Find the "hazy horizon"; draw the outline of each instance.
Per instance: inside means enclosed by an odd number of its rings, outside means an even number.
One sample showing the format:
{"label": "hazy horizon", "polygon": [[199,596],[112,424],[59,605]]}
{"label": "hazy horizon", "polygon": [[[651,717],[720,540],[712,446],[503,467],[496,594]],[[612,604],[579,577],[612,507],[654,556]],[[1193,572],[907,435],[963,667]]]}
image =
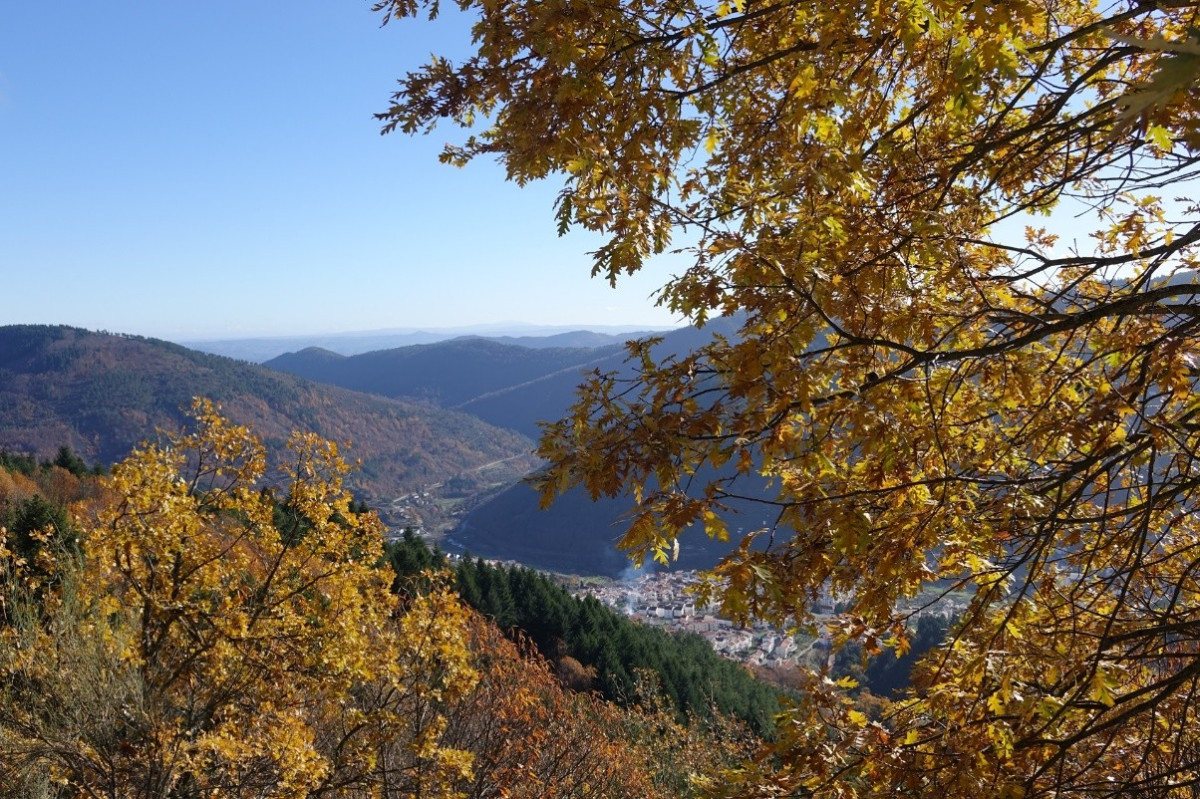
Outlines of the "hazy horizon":
{"label": "hazy horizon", "polygon": [[272,335],[183,337],[175,343],[217,341],[301,339],[312,337],[326,337],[331,338],[376,335],[401,335],[421,333],[453,334],[460,333],[464,335],[483,334],[502,336],[543,336],[580,331],[614,334],[652,330],[662,331],[674,329],[684,325],[616,325],[583,323],[573,324],[541,324],[510,320],[467,325],[433,326],[403,326],[380,328],[285,333]]}

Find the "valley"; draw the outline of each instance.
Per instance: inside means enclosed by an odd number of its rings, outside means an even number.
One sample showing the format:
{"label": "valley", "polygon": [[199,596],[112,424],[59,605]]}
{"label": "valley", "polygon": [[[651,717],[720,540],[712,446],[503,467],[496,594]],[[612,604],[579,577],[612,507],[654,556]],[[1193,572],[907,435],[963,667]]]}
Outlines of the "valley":
{"label": "valley", "polygon": [[[541,465],[532,453],[540,422],[559,419],[574,400],[576,388],[593,369],[631,374],[626,348],[607,333],[557,333],[549,337],[457,338],[347,356],[315,348],[279,355],[258,366],[160,341],[53,326],[0,326],[0,447],[45,458],[65,443],[90,462],[109,464],[158,431],[178,430],[193,396],[215,399],[233,420],[259,431],[272,453],[282,450],[292,430],[309,430],[347,446],[343,454],[358,466],[346,480],[356,496],[377,510],[393,536],[410,526],[451,552],[466,551],[562,573],[587,573],[617,578],[629,565],[615,546],[631,497],[603,498],[595,502],[577,490],[565,493],[546,511],[524,479]],[[658,358],[682,355],[716,335],[733,335],[737,320],[715,318],[702,331],[686,327],[664,334],[652,350]],[[677,569],[710,568],[732,545],[690,533],[682,539]],[[730,529],[762,527],[761,513],[752,504],[730,510]]]}
{"label": "valley", "polygon": [[380,503],[374,507],[389,530],[389,536],[396,537],[406,529],[412,529],[431,542],[442,544],[448,536],[473,509],[519,482],[538,466],[539,460],[531,454],[523,453],[485,463],[457,474],[443,481],[423,485],[410,492]]}

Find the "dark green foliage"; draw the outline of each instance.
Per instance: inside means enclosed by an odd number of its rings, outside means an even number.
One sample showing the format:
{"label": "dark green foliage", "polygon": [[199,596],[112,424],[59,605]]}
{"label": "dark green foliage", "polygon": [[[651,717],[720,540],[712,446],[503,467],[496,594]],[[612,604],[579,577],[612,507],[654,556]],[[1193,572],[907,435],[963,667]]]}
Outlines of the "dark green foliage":
{"label": "dark green foliage", "polygon": [[862,649],[858,643],[851,643],[839,651],[835,659],[834,672],[841,676],[853,676],[859,683],[860,687],[879,697],[890,697],[897,696],[911,685],[912,668],[920,657],[943,642],[953,622],[947,618],[926,614],[919,618],[915,630],[911,631],[910,650],[898,658],[892,649],[886,649],[868,660],[864,669]]}
{"label": "dark green foliage", "polygon": [[0,525],[7,528],[12,537],[12,548],[18,556],[33,561],[42,544],[36,535],[43,532],[51,533],[47,543],[56,543],[68,547],[74,547],[75,541],[74,532],[65,508],[48,500],[38,493],[31,497],[18,502],[0,521]]}
{"label": "dark green foliage", "polygon": [[301,542],[312,529],[312,522],[288,502],[274,500],[273,505],[273,525],[279,532],[286,545],[291,546]]}
{"label": "dark green foliage", "polygon": [[942,616],[922,615],[918,621],[917,627],[912,636],[911,649],[901,657],[897,658],[892,650],[887,650],[871,660],[865,672],[866,686],[877,696],[889,696],[897,694],[910,686],[912,669],[918,659],[934,647],[943,642],[950,626],[950,621]]}
{"label": "dark green foliage", "polygon": [[33,455],[17,453],[13,453],[0,448],[0,468],[28,476],[32,476],[38,468],[37,460]]}
{"label": "dark green foliage", "polygon": [[[36,494],[13,505],[0,505],[0,528],[7,528],[7,544],[15,556],[25,561],[30,575],[49,580],[50,585],[58,583],[52,567],[48,566],[40,556],[44,550],[55,559],[64,555],[77,555],[80,551],[79,543],[65,507],[40,495]],[[6,608],[0,607],[0,625],[12,623]],[[39,586],[34,595],[37,602],[41,602],[44,588]],[[8,573],[0,573],[0,582],[8,579]]]}
{"label": "dark green foliage", "polygon": [[43,469],[55,466],[60,467],[77,476],[82,476],[93,472],[84,460],[75,453],[69,446],[64,445],[59,447],[55,458],[51,461],[43,463]]}
{"label": "dark green foliage", "polygon": [[39,462],[34,455],[25,453],[16,453],[0,448],[0,468],[32,477],[39,469],[44,472],[54,467],[60,467],[76,476],[105,474],[105,469],[99,464],[92,467],[69,446],[63,445],[58,448],[55,458]]}
{"label": "dark green foliage", "polygon": [[[702,637],[692,634],[675,634],[633,622],[591,598],[575,598],[550,578],[538,572],[518,567],[506,569],[465,557],[455,568],[459,592],[465,602],[495,621],[503,630],[519,629],[535,643],[541,653],[552,661],[568,655],[596,671],[593,687],[607,699],[627,705],[637,700],[637,671],[648,670],[656,675],[664,696],[683,716],[708,717],[714,709],[744,720],[759,734],[770,735],[772,718],[780,709],[776,690],[754,679],[741,665],[718,656]],[[398,574],[397,580],[443,563],[442,554],[428,549],[419,538],[407,531],[403,539],[389,546],[389,559]]]}
{"label": "dark green foliage", "polygon": [[396,574],[392,587],[393,591],[406,593],[420,588],[423,584],[423,575],[428,572],[440,570],[446,566],[445,560],[439,549],[435,548],[431,550],[412,529],[405,529],[401,539],[387,543],[385,547],[385,558]]}

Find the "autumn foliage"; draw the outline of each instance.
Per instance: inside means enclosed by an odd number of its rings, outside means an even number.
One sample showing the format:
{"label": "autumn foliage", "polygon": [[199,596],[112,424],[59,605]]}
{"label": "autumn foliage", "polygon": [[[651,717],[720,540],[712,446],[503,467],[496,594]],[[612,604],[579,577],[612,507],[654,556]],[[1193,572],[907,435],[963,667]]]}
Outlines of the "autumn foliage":
{"label": "autumn foliage", "polygon": [[[270,472],[262,446],[247,429],[231,424],[212,403],[194,403],[195,430],[137,450],[99,482],[46,470],[32,477],[0,468],[0,506],[45,508],[45,525],[21,525],[0,550],[0,795],[16,797],[326,797],[667,797],[687,794],[750,736],[717,736],[698,724],[690,730],[662,708],[618,708],[587,692],[570,691],[531,645],[516,643],[460,601],[449,575],[431,571],[393,587],[394,572],[385,565],[381,524],[373,513],[357,513],[340,481],[347,468],[335,445],[306,433],[292,437],[289,461]],[[72,503],[70,519],[61,502],[44,500],[38,490],[53,488]]]}
{"label": "autumn foliage", "polygon": [[[912,602],[960,589],[974,598],[949,644],[925,657],[916,689],[873,721],[820,673],[781,724],[778,743],[722,786],[737,795],[1190,796],[1200,780],[1196,735],[1200,665],[1197,377],[1200,219],[1189,193],[1200,156],[1200,9],[1192,2],[848,2],[764,1],[462,2],[475,17],[473,54],[459,64],[440,58],[404,77],[383,119],[387,130],[424,131],[445,120],[469,130],[443,152],[450,164],[496,156],[516,182],[560,177],[557,221],[601,234],[593,271],[614,281],[676,245],[688,260],[659,299],[697,324],[712,315],[737,315],[741,334],[659,362],[650,343],[629,345],[635,379],[595,375],[568,416],[542,438],[545,498],[576,485],[596,496],[629,493],[638,503],[621,544],[635,556],[667,559],[690,526],[726,538],[725,510],[749,477],[770,480],[769,520],[720,566],[711,588],[731,616],[813,625],[812,598],[831,588],[848,609],[833,625],[834,640],[904,651]],[[391,17],[437,10],[437,3],[380,2]]]}
{"label": "autumn foliage", "polygon": [[293,437],[278,499],[261,486],[266,470],[263,448],[246,429],[232,425],[204,402],[195,405],[196,432],[138,450],[114,470],[93,516],[77,522],[82,555],[47,546],[40,550],[41,569],[5,549],[3,644],[0,665],[5,691],[0,711],[1,783],[9,796],[50,786],[65,795],[144,796],[304,796],[336,791],[423,787],[429,796],[470,767],[470,755],[436,745],[445,722],[435,707],[470,692],[478,676],[469,663],[463,635],[468,614],[444,588],[400,604],[377,567],[382,533],[375,516],[351,514],[340,481],[347,468],[333,445],[306,434]]}

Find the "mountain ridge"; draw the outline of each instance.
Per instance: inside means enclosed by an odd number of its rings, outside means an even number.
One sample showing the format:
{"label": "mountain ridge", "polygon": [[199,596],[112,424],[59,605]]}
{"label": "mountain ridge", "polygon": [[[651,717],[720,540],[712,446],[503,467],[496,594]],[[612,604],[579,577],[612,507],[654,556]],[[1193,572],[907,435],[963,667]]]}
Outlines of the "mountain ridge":
{"label": "mountain ridge", "polygon": [[399,328],[340,333],[288,336],[267,336],[223,339],[181,339],[177,343],[195,350],[261,363],[284,354],[315,346],[348,356],[369,352],[444,341],[466,337],[480,337],[531,348],[563,346],[601,346],[605,344],[620,343],[630,338],[667,332],[674,328],[649,326],[567,325],[534,325],[518,323],[497,324],[425,329]]}
{"label": "mountain ridge", "polygon": [[367,496],[381,501],[497,460],[529,455],[532,441],[512,431],[497,429],[470,415],[421,403],[375,396],[321,384],[245,362],[191,350],[174,343],[134,336],[98,333],[68,326],[0,326],[0,448],[46,455],[65,443],[91,462],[110,463],[124,456],[134,445],[154,437],[156,429],[177,429],[186,422],[185,409],[196,395],[217,401],[233,421],[250,426],[271,449],[279,450],[293,430],[310,430],[334,441],[351,443],[350,457],[362,461],[349,483]]}
{"label": "mountain ridge", "polygon": [[[602,347],[562,347],[530,348],[479,337],[462,337],[445,341],[337,357],[324,350],[308,349],[266,361],[265,367],[345,388],[396,398],[408,397],[437,403],[443,407],[466,410],[493,425],[512,429],[532,438],[538,435],[537,421],[549,416],[557,417],[568,405],[576,386],[583,381],[583,371],[609,365],[614,368],[623,360],[626,350],[623,344],[609,344]],[[538,390],[520,392],[537,384]],[[516,391],[519,397],[505,399]]]}

